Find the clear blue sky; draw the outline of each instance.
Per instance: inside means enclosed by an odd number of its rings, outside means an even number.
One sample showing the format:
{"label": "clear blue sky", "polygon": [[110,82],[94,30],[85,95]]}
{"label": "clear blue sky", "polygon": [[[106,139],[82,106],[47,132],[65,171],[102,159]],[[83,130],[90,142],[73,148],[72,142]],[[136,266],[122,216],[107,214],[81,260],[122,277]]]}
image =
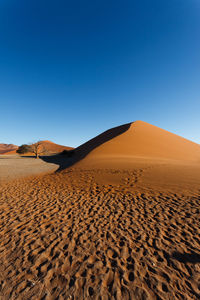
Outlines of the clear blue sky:
{"label": "clear blue sky", "polygon": [[136,120],[143,120],[200,143],[200,0],[136,0],[74,0],[47,0],[0,0],[0,143],[10,143],[21,144],[43,139],[48,139],[61,144],[76,146],[107,129]]}

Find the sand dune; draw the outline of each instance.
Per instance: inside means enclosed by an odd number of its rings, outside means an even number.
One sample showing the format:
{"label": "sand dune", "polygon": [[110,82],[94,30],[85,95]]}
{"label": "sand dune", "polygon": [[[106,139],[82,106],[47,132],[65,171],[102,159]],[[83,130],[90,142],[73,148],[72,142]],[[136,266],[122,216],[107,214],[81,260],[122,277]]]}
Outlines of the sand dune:
{"label": "sand dune", "polygon": [[0,154],[4,154],[4,153],[13,151],[17,149],[18,147],[18,146],[11,144],[0,144]]}
{"label": "sand dune", "polygon": [[[167,159],[186,162],[196,162],[200,163],[200,145],[199,145],[181,137],[162,129],[144,122],[142,121],[137,121],[132,123],[127,124],[111,129],[82,145],[76,149],[77,154],[81,159],[85,157],[85,159],[81,161],[81,166],[92,164],[93,168],[96,163],[99,167],[99,162],[105,166],[109,163],[108,160],[112,161],[124,160],[124,162],[128,161],[129,164],[133,158],[144,158],[160,160]],[[106,163],[102,163],[104,159]]]}
{"label": "sand dune", "polygon": [[31,299],[35,300],[66,299],[126,299],[157,299],[161,300],[172,299],[200,299],[200,181],[199,146],[191,142],[141,121],[112,129],[74,150],[76,164],[58,173],[20,179],[0,185],[0,299]]}
{"label": "sand dune", "polygon": [[43,140],[45,141],[42,141],[42,145],[47,152],[49,154],[58,153],[63,151],[64,150],[70,150],[74,148],[66,146],[65,146],[57,144],[47,140]]}

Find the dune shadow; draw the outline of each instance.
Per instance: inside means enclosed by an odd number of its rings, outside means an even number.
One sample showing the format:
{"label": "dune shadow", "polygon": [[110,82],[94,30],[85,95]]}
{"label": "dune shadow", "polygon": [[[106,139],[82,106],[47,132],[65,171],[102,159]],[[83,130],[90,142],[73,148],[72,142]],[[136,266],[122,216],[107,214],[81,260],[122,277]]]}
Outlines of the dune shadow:
{"label": "dune shadow", "polygon": [[55,154],[57,155],[45,156],[40,156],[40,160],[41,159],[46,162],[48,163],[52,163],[58,165],[58,170],[57,168],[56,172],[60,171],[69,167],[73,164],[73,159],[66,156],[67,155],[59,154]]}
{"label": "dune shadow", "polygon": [[63,153],[51,156],[40,156],[40,158],[46,162],[51,163],[53,163],[59,165],[59,167],[56,172],[63,170],[72,166],[84,158],[93,150],[103,144],[127,131],[130,127],[132,123],[127,123],[129,124],[122,125],[108,130],[99,135],[85,143],[81,145],[73,150],[67,151],[63,151]]}
{"label": "dune shadow", "polygon": [[192,253],[187,253],[173,252],[172,254],[172,258],[173,258],[179,261],[179,262],[186,263],[191,263],[195,264],[196,263],[200,263],[200,254],[194,252]]}
{"label": "dune shadow", "polygon": [[25,158],[32,158],[36,159],[35,155],[20,155],[20,157]]}

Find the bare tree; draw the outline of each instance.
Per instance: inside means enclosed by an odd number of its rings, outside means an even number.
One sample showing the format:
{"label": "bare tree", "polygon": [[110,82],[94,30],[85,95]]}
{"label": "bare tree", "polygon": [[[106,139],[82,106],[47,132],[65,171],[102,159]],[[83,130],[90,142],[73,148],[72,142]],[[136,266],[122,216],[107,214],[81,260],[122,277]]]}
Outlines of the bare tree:
{"label": "bare tree", "polygon": [[33,152],[38,160],[39,156],[39,155],[44,154],[46,150],[45,149],[43,144],[42,141],[39,141],[35,143],[30,146],[31,148],[31,152]]}

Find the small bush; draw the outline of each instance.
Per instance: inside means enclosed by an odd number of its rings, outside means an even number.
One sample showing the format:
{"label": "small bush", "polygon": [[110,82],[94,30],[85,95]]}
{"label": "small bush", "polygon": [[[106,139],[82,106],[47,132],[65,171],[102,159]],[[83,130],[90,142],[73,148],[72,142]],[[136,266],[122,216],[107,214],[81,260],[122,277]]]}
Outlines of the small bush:
{"label": "small bush", "polygon": [[24,144],[22,145],[18,148],[16,152],[20,154],[24,154],[30,152],[31,152],[31,147],[28,145]]}

